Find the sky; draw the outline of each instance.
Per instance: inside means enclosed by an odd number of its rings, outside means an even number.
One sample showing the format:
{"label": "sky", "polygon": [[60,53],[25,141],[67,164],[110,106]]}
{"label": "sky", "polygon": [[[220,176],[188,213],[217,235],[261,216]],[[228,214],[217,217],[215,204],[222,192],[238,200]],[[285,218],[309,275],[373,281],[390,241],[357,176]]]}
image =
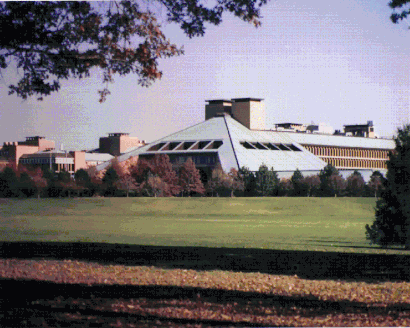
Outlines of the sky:
{"label": "sky", "polygon": [[101,76],[98,70],[93,70],[90,78],[62,81],[60,91],[39,101],[32,99],[24,100],[8,94],[8,85],[17,81],[18,74],[14,68],[3,70],[0,79],[0,144],[6,141],[23,141],[28,136],[43,136],[68,150],[97,149],[99,138],[114,132],[125,132],[134,137],[151,142],[205,120],[205,100],[240,98],[263,98],[266,109],[266,125],[268,129],[281,122],[326,124],[341,130],[345,124],[363,124],[370,120],[374,122],[376,134],[382,137],[392,136],[400,126],[410,122],[409,92],[410,88],[410,32],[408,23],[393,24],[390,19],[391,11],[386,0],[335,0],[329,1],[271,0],[262,10],[262,27],[256,28],[226,13],[220,26],[208,25],[205,36],[190,39],[174,24],[163,22],[163,31],[172,42],[184,47],[185,55],[160,60],[163,77],[148,88],[137,85],[137,76],[115,77],[115,83],[110,86],[111,93],[104,104],[99,103],[98,89],[102,89]]}

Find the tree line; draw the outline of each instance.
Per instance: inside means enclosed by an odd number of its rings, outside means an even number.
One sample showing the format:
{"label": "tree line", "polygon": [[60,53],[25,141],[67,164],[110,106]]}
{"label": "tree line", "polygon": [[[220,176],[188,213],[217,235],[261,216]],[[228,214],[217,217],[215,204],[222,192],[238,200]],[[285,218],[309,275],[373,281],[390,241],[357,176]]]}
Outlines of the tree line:
{"label": "tree line", "polygon": [[345,179],[335,167],[328,165],[316,175],[303,176],[299,169],[295,171],[291,178],[285,178],[279,179],[278,174],[274,169],[262,164],[255,173],[244,167],[238,170],[232,169],[226,173],[219,164],[215,167],[205,183],[201,180],[201,174],[190,157],[178,170],[174,170],[168,156],[164,153],[149,159],[134,157],[122,162],[114,158],[107,169],[100,171],[93,167],[76,171],[73,178],[68,172],[62,171],[56,174],[48,169],[42,169],[38,167],[26,167],[21,165],[17,168],[9,163],[0,173],[0,197],[81,197],[104,196],[117,197],[140,196],[150,197],[195,196],[206,196],[231,197],[236,196],[255,197],[278,196],[311,197],[329,197],[340,196],[363,197],[379,197],[384,189],[385,180],[382,174],[375,170],[367,184],[358,170]]}

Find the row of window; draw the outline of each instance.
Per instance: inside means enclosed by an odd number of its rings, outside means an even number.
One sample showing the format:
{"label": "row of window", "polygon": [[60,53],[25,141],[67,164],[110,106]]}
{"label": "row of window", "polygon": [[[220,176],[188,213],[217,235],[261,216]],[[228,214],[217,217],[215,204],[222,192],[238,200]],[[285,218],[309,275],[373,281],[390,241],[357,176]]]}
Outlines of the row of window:
{"label": "row of window", "polygon": [[385,169],[387,168],[386,163],[386,161],[380,160],[358,159],[336,158],[328,158],[324,157],[326,158],[320,158],[323,160],[327,163],[337,168],[362,168],[381,169]]}
{"label": "row of window", "polygon": [[[20,163],[25,164],[46,164],[50,163],[50,158],[20,158],[19,161]],[[52,159],[53,161],[54,163],[54,159]]]}
{"label": "row of window", "polygon": [[319,146],[303,145],[306,149],[312,153],[317,156],[326,156],[349,157],[372,158],[379,159],[388,159],[389,150],[368,149],[352,148],[341,147]]}
{"label": "row of window", "polygon": [[302,150],[292,144],[273,143],[263,142],[252,142],[244,141],[239,143],[246,149],[268,150],[274,150],[293,151],[300,151]]}
{"label": "row of window", "polygon": [[201,156],[182,156],[170,157],[170,161],[172,164],[183,165],[188,159],[190,157],[196,166],[201,165],[215,165],[217,161],[217,158],[213,156],[203,156],[199,155]]}
{"label": "row of window", "polygon": [[168,142],[161,142],[150,147],[147,151],[179,151],[208,150],[217,149],[222,146],[223,142],[222,140],[207,140],[203,141],[186,141],[180,142],[182,141]]}

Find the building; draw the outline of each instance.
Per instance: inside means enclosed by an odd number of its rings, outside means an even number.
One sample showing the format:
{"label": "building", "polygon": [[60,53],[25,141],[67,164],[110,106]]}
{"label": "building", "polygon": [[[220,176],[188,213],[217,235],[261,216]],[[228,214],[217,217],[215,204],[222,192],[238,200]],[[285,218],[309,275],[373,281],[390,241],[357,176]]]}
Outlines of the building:
{"label": "building", "polygon": [[135,137],[129,137],[129,133],[124,133],[109,133],[108,137],[101,137],[99,140],[99,153],[105,153],[110,154],[113,156],[118,156],[126,152],[131,150],[145,145],[145,140],[140,140]]}
{"label": "building", "polygon": [[344,131],[345,135],[359,136],[364,137],[371,138],[375,138],[373,123],[372,121],[368,121],[367,124],[351,125],[344,125]]}
{"label": "building", "polygon": [[44,169],[48,168],[54,172],[66,171],[73,175],[77,170],[81,169],[85,169],[88,167],[86,163],[84,151],[74,151],[52,150],[46,150],[31,154],[25,154],[21,156],[19,160],[19,164],[28,166],[41,167]]}
{"label": "building", "polygon": [[[205,121],[119,156],[119,162],[131,157],[148,158],[158,154],[168,154],[173,165],[177,170],[190,156],[202,174],[203,180],[207,180],[213,169],[219,162],[227,173],[232,168],[238,169],[245,166],[252,171],[257,171],[262,164],[272,167],[280,177],[290,177],[297,168],[305,175],[315,175],[329,163],[340,170],[343,175],[349,175],[356,169],[368,180],[373,171],[377,170],[385,173],[388,154],[395,146],[393,140],[372,138],[371,132],[364,135],[357,133],[353,136],[339,135],[332,135],[315,131],[301,131],[298,124],[292,124],[288,127],[294,130],[265,130],[265,110],[263,99],[253,98],[239,98],[228,100],[208,100],[205,109]],[[351,126],[345,126],[346,132],[353,132]],[[103,163],[96,168],[103,169],[108,165]]]}
{"label": "building", "polygon": [[96,166],[112,159],[114,156],[102,153],[89,153],[85,151],[72,151],[56,150],[54,141],[48,140],[40,136],[33,137],[27,137],[25,142],[4,142],[3,146],[0,149],[0,166],[5,166],[12,163],[16,168],[20,164],[31,166],[40,166],[45,168],[49,168],[55,172],[59,172],[64,170],[73,174],[76,171],[81,168],[86,169],[92,166]]}
{"label": "building", "polygon": [[40,151],[53,150],[55,149],[55,145],[54,141],[46,140],[45,137],[37,136],[32,137],[27,137],[26,141],[18,142],[4,142],[2,147],[0,149],[0,162],[5,163],[10,163],[16,166],[18,165],[20,157],[25,154],[33,154]]}

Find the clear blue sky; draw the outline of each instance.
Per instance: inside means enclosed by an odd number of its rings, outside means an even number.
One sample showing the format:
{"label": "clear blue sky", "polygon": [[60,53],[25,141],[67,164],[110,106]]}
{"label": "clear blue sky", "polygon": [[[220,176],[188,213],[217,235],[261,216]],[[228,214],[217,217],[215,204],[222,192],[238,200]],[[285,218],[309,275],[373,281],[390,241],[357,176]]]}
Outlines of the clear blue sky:
{"label": "clear blue sky", "polygon": [[204,37],[189,39],[174,24],[163,24],[165,33],[174,43],[184,46],[185,55],[160,61],[163,77],[148,88],[138,86],[136,76],[116,77],[110,95],[105,103],[99,104],[97,91],[102,87],[97,69],[89,79],[64,81],[60,91],[41,102],[32,99],[24,101],[14,96],[8,96],[7,86],[16,79],[15,69],[3,70],[0,86],[0,142],[25,140],[26,136],[41,135],[56,141],[57,147],[64,143],[64,149],[89,149],[98,147],[98,138],[112,132],[125,132],[150,142],[204,120],[205,100],[222,98],[255,97],[265,99],[267,126],[282,122],[311,123],[326,123],[340,130],[344,124],[358,124],[373,120],[378,135],[387,136],[394,134],[397,127],[409,122],[410,46],[410,31],[405,22],[397,26],[390,21],[391,10],[385,0],[340,0],[326,1],[274,0],[262,9],[262,27],[255,28],[226,13],[220,26],[209,26]]}

